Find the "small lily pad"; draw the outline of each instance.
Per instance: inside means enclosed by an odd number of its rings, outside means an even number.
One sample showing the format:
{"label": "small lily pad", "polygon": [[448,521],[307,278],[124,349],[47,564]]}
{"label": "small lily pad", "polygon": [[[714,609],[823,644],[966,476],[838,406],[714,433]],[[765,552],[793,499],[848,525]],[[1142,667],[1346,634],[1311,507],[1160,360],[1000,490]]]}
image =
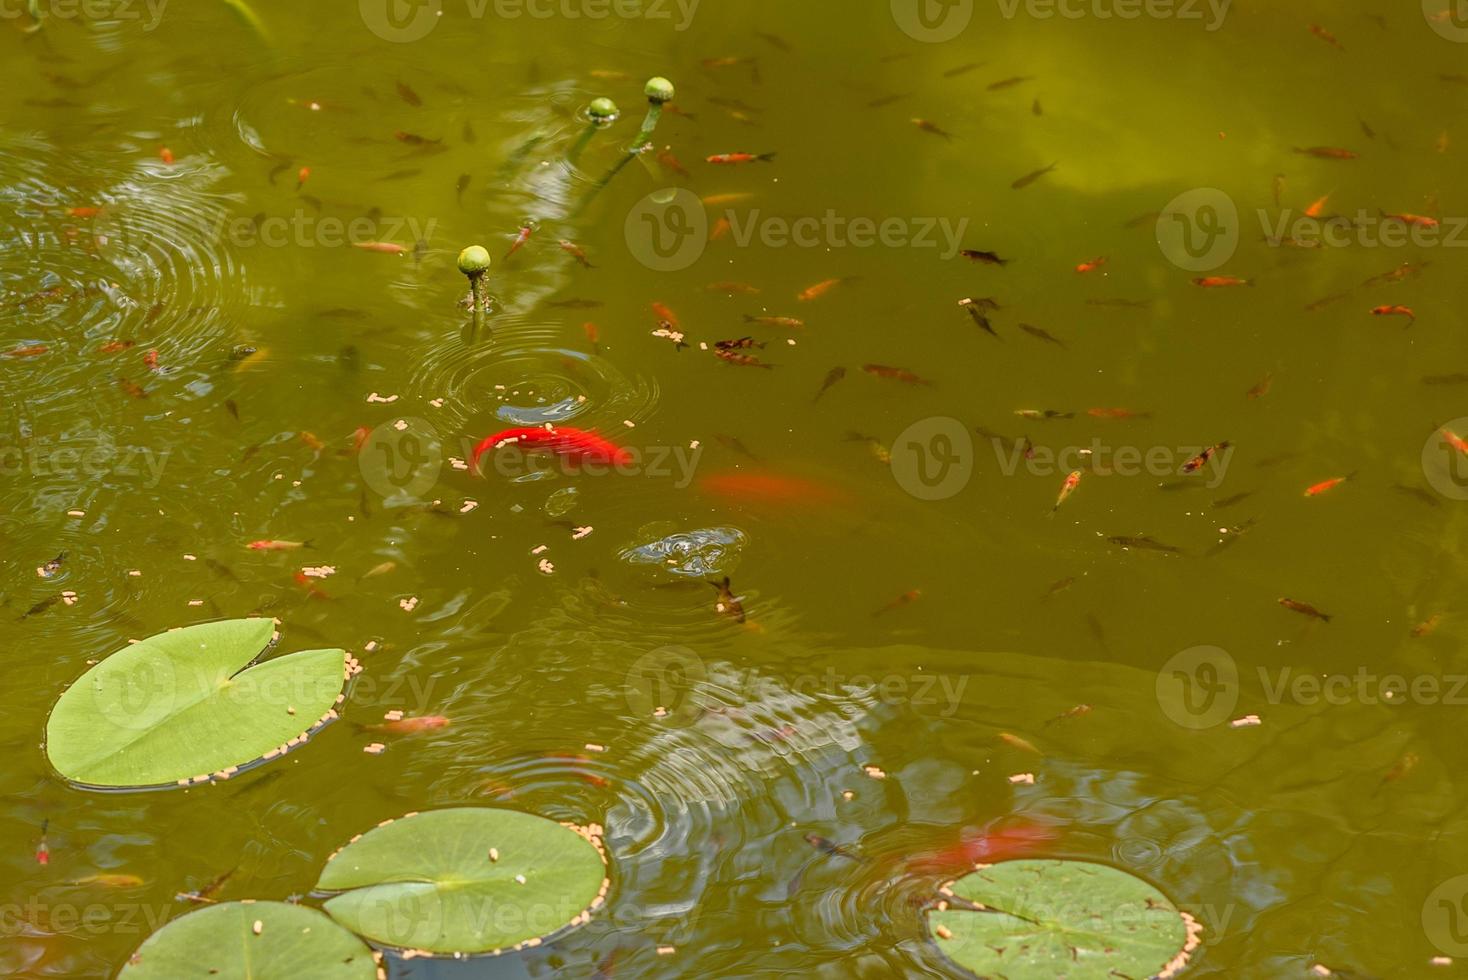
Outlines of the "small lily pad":
{"label": "small lily pad", "polygon": [[312,980],[376,980],[378,967],[374,953],[366,944],[316,909],[279,902],[233,902],[211,906],[175,919],[146,939],[119,972],[118,980],[294,980],[308,976]]}
{"label": "small lily pad", "polygon": [[325,910],[342,925],[381,945],[439,954],[477,954],[535,945],[544,938],[584,922],[603,901],[608,887],[606,862],[597,829],[572,828],[532,814],[496,808],[456,808],[413,814],[383,824],[352,841],[328,860],[317,886],[322,891],[339,893],[324,903]]}
{"label": "small lily pad", "polygon": [[949,885],[947,907],[929,911],[929,925],[939,949],[950,960],[979,977],[1003,977],[1007,980],[1113,980],[1117,977],[1164,977],[1181,968],[1197,943],[1195,923],[1148,882],[1106,865],[1066,860],[1014,860],[982,868]]}
{"label": "small lily pad", "polygon": [[351,663],[343,649],[315,650],[278,657],[244,669],[273,642],[275,627],[272,619],[254,618],[200,624],[159,634],[122,649],[95,665],[60,697],[46,725],[46,754],[59,775],[84,786],[139,789],[225,777],[247,764],[277,755],[304,741],[311,731],[332,719]]}

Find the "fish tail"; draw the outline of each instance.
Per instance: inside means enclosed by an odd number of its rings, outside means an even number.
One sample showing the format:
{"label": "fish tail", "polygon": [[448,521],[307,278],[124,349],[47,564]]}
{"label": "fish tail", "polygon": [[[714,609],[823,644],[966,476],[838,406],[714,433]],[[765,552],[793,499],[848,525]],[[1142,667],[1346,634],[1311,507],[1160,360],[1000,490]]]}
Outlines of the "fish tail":
{"label": "fish tail", "polygon": [[763,162],[773,162],[777,155],[777,152],[770,152],[757,155],[756,159]]}

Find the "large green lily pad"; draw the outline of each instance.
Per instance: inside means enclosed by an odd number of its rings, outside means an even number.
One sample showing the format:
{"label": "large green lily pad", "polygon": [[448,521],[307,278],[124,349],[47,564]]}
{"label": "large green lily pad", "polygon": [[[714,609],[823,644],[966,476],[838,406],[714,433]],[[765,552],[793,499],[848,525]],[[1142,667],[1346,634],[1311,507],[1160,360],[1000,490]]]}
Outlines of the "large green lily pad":
{"label": "large green lily pad", "polygon": [[356,839],[330,858],[318,882],[318,890],[341,893],[325,902],[325,910],[342,925],[384,946],[441,954],[494,953],[535,943],[568,927],[584,923],[603,900],[608,886],[604,854],[595,829],[571,828],[539,816],[511,810],[488,808],[457,808],[412,814],[383,824]]}
{"label": "large green lily pad", "polygon": [[174,920],[146,939],[118,974],[118,980],[284,980],[375,980],[378,971],[374,953],[365,943],[315,909],[280,902],[235,902],[214,905]]}
{"label": "large green lily pad", "polygon": [[[1197,942],[1194,924],[1151,884],[1110,866],[1066,860],[1015,860],[982,868],[952,883],[948,889],[957,900],[929,912],[929,925],[939,949],[951,960],[979,977],[1003,977],[1010,980],[1113,980],[1117,977],[1153,978],[1179,969]],[[984,910],[965,909],[965,904],[982,906]]]}
{"label": "large green lily pad", "polygon": [[272,619],[254,618],[200,624],[163,633],[124,648],[94,666],[61,696],[47,721],[46,750],[51,763],[62,777],[87,786],[139,789],[226,777],[242,766],[281,753],[304,741],[310,732],[333,718],[347,675],[349,660],[343,649],[313,650],[275,658],[244,670],[274,641],[275,625]]}

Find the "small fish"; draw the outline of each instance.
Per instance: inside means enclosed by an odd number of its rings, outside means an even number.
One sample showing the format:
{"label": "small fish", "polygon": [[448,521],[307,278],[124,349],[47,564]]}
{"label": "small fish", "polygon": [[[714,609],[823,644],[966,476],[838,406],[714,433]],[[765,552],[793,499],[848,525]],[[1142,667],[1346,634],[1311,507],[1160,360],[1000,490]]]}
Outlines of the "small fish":
{"label": "small fish", "polygon": [[467,174],[461,174],[456,183],[456,202],[462,205],[462,198],[464,193],[470,185],[471,181],[471,175]]}
{"label": "small fish", "polygon": [[799,302],[808,302],[820,298],[836,286],[843,283],[854,281],[858,277],[843,277],[828,279],[817,283],[801,291],[796,297]]}
{"label": "small fish", "polygon": [[396,89],[399,97],[407,104],[414,107],[421,107],[423,103],[421,98],[410,86],[400,81],[396,83]]}
{"label": "small fish", "polygon": [[370,569],[362,575],[360,580],[375,578],[390,573],[395,570],[398,566],[397,562],[390,560],[381,563]]}
{"label": "small fish", "polygon": [[791,45],[784,39],[771,33],[756,31],[753,34],[779,50],[787,52],[792,50]]}
{"label": "small fish", "polygon": [[982,66],[984,62],[970,62],[942,72],[944,77],[949,78],[958,77],[968,73]]}
{"label": "small fish", "polygon": [[1020,84],[1029,80],[1033,80],[1034,76],[1014,76],[1008,78],[1002,79],[989,84],[986,89],[990,91],[996,91],[1006,89]]}
{"label": "small fish", "polygon": [[155,371],[159,370],[159,353],[155,348],[147,352],[144,357],[144,363],[147,368]]}
{"label": "small fish", "polygon": [[846,377],[847,371],[845,367],[837,366],[830,370],[825,377],[822,384],[813,399],[812,403],[818,402],[827,391]]}
{"label": "small fish", "polygon": [[227,399],[223,402],[223,406],[236,421],[240,420],[239,408],[236,402],[232,399]]}
{"label": "small fish", "polygon": [[753,295],[758,294],[762,291],[757,287],[747,283],[731,281],[722,281],[708,284],[704,287],[706,291],[722,293],[729,295]]}
{"label": "small fish", "polygon": [[689,172],[671,151],[671,147],[665,147],[657,155],[656,159],[668,171],[682,177],[687,177],[691,176]]}
{"label": "small fish", "polygon": [[665,322],[673,328],[677,328],[681,327],[680,321],[676,314],[666,305],[661,302],[654,302],[649,306],[659,320]]}
{"label": "small fish", "polygon": [[1222,288],[1244,286],[1253,286],[1253,281],[1246,279],[1224,275],[1217,276],[1199,277],[1191,280],[1192,284],[1201,288]]}
{"label": "small fish", "polygon": [[62,593],[57,593],[38,602],[18,619],[24,620],[36,615],[40,615],[48,610],[63,599]]}
{"label": "small fish", "polygon": [[1061,721],[1069,720],[1080,717],[1090,713],[1094,708],[1088,704],[1079,704],[1050,719],[1043,724],[1047,727]]}
{"label": "small fish", "polygon": [[48,345],[42,344],[35,344],[27,346],[13,349],[5,353],[5,356],[14,359],[20,359],[33,357],[42,355],[49,351]]}
{"label": "small fish", "polygon": [[180,901],[190,901],[198,903],[212,903],[214,895],[225,885],[239,868],[235,867],[221,874],[194,891],[176,893],[175,900]]}
{"label": "small fish", "polygon": [[1278,173],[1274,175],[1272,182],[1272,197],[1275,208],[1279,208],[1281,204],[1281,200],[1286,181],[1286,174]]}
{"label": "small fish", "polygon": [[1041,751],[1030,741],[1019,736],[1008,732],[1002,732],[997,735],[998,739],[1011,747],[1027,753],[1038,755],[1042,755]]}
{"label": "small fish", "polygon": [[120,376],[116,378],[116,382],[121,389],[132,398],[139,399],[147,398],[147,392],[140,385],[125,378]]}
{"label": "small fish", "polygon": [[1082,472],[1077,470],[1070,473],[1065,480],[1051,512],[1052,516],[1076,490],[1082,480]]}
{"label": "small fish", "polygon": [[162,147],[159,152],[159,156],[162,162],[166,165],[173,165],[175,162],[175,156],[169,147]]}
{"label": "small fish", "polygon": [[732,165],[753,162],[773,162],[777,154],[773,152],[755,154],[744,152],[729,153],[712,155],[706,158],[706,163],[718,165]]}
{"label": "small fish", "polygon": [[1372,309],[1371,313],[1375,316],[1404,316],[1408,318],[1408,327],[1415,323],[1415,313],[1412,308],[1404,305],[1381,305]]}
{"label": "small fish", "polygon": [[578,261],[584,268],[591,269],[596,268],[589,260],[584,250],[573,242],[564,239],[559,241],[559,247],[565,251]]}
{"label": "small fish", "polygon": [[1363,134],[1368,139],[1376,139],[1376,133],[1370,125],[1363,119],[1358,119],[1359,124]]}
{"label": "small fish", "polygon": [[1033,101],[1032,108],[1032,114],[1038,117],[1039,116],[1043,115],[1043,111],[1040,100],[1037,98]]}
{"label": "small fish", "polygon": [[401,256],[410,250],[406,247],[397,243],[374,241],[366,242],[352,242],[353,247],[366,251],[377,253]]}
{"label": "small fish", "polygon": [[1015,412],[1016,416],[1036,421],[1068,420],[1076,417],[1074,412],[1063,412],[1056,410],[1048,410],[1022,409]]}
{"label": "small fish", "polygon": [[1353,473],[1346,476],[1329,479],[1316,484],[1308,488],[1304,492],[1304,496],[1309,497],[1315,497],[1335,488],[1353,479],[1357,475]]}
{"label": "small fish", "polygon": [[746,612],[740,597],[735,596],[731,588],[731,579],[726,575],[721,581],[708,583],[718,591],[718,596],[715,603],[715,611],[719,614],[733,619],[737,622],[742,624],[746,622]]}
{"label": "small fish", "polygon": [[1254,495],[1255,491],[1247,491],[1214,501],[1212,506],[1216,509],[1225,509],[1236,505]]}
{"label": "small fish", "polygon": [[910,97],[915,93],[895,93],[879,97],[872,100],[866,104],[868,108],[881,108]]}
{"label": "small fish", "polygon": [[1126,420],[1147,419],[1152,417],[1152,413],[1148,411],[1139,411],[1122,408],[1110,408],[1103,407],[1087,409],[1087,415],[1091,417],[1118,420]]}
{"label": "small fish", "polygon": [[422,146],[437,145],[442,143],[442,139],[437,139],[427,138],[414,133],[403,131],[397,131],[393,134],[395,139],[407,145],[416,146]]}
{"label": "small fish", "polygon": [[1246,392],[1246,397],[1251,400],[1257,399],[1262,397],[1268,393],[1272,387],[1273,377],[1272,373],[1265,375],[1263,379],[1257,383]]}
{"label": "small fish", "polygon": [[1358,154],[1353,151],[1337,147],[1321,146],[1311,147],[1295,147],[1293,152],[1322,159],[1343,160],[1352,160],[1358,158]]}
{"label": "small fish", "polygon": [[768,369],[773,369],[775,365],[764,362],[752,355],[741,354],[733,350],[723,349],[718,349],[714,352],[716,357],[732,365],[742,367],[754,367]]}
{"label": "small fish", "polygon": [[319,453],[325,448],[324,442],[313,433],[304,430],[298,433],[300,440],[313,450]]}
{"label": "small fish", "polygon": [[827,855],[842,857],[857,863],[863,863],[868,859],[855,853],[848,848],[813,833],[804,835],[804,840],[813,847]]}
{"label": "small fish", "polygon": [[768,345],[764,342],[758,342],[752,337],[746,337],[730,340],[720,340],[715,342],[715,349],[720,350],[735,350],[755,348],[763,349]]}
{"label": "small fish", "polygon": [[1076,580],[1074,577],[1066,577],[1055,582],[1050,585],[1045,593],[1040,598],[1041,603],[1047,601],[1054,596],[1071,588]]}
{"label": "small fish", "polygon": [[1181,473],[1193,473],[1207,465],[1214,455],[1229,449],[1231,445],[1227,440],[1203,450],[1197,455],[1182,465]]}
{"label": "small fish", "polygon": [[752,460],[759,461],[759,457],[751,451],[736,437],[725,434],[716,434],[715,437],[720,444],[731,450]]}
{"label": "small fish", "polygon": [[232,582],[239,583],[240,579],[228,566],[212,558],[205,556],[202,561],[209,569],[222,578]]}
{"label": "small fish", "polygon": [[1414,265],[1410,262],[1406,262],[1388,272],[1371,277],[1363,282],[1362,286],[1372,286],[1380,284],[1401,282],[1409,278],[1416,278],[1431,263],[1423,263],[1419,265]]}
{"label": "small fish", "polygon": [[519,249],[523,247],[536,230],[536,226],[534,222],[527,221],[520,226],[519,232],[513,242],[505,257],[507,259],[516,253]]}
{"label": "small fish", "polygon": [[145,884],[145,880],[139,876],[133,874],[111,873],[101,873],[67,882],[71,885],[82,886],[93,885],[106,888],[119,889],[137,888]]}
{"label": "small fish", "polygon": [[599,342],[599,327],[594,322],[588,321],[583,324],[583,331],[589,343],[596,349]]}
{"label": "small fish", "polygon": [[1468,441],[1451,430],[1447,428],[1442,428],[1440,433],[1447,443],[1464,455],[1468,455]]}
{"label": "small fish", "polygon": [[307,181],[309,180],[312,174],[311,168],[307,166],[303,166],[298,170],[296,190],[299,192]]}
{"label": "small fish", "polygon": [[135,341],[130,340],[115,340],[108,342],[99,348],[99,353],[106,354],[114,353],[130,349],[135,345]]}
{"label": "small fish", "polygon": [[743,316],[744,322],[766,326],[790,329],[801,329],[805,327],[805,322],[797,318],[780,316],[757,316],[747,314]]}
{"label": "small fish", "polygon": [[1143,550],[1163,553],[1176,554],[1181,553],[1181,549],[1155,540],[1149,536],[1113,536],[1106,539],[1111,543],[1125,549]]}
{"label": "small fish", "polygon": [[910,120],[919,130],[950,140],[954,137],[952,134],[931,121],[921,118],[916,117]]}
{"label": "small fish", "polygon": [[982,312],[978,303],[971,298],[966,298],[959,301],[958,305],[967,312],[976,325],[997,339],[1001,339],[993,327],[987,316]]}
{"label": "small fish", "polygon": [[49,865],[50,853],[46,837],[49,824],[49,820],[43,820],[41,827],[41,833],[35,853],[35,860],[38,865]]}
{"label": "small fish", "polygon": [[1425,376],[1421,379],[1422,383],[1430,385],[1457,385],[1468,384],[1468,373],[1459,372],[1453,373]]}
{"label": "small fish", "polygon": [[450,719],[443,716],[435,715],[402,718],[378,724],[358,726],[360,730],[393,735],[411,735],[450,727]]}
{"label": "small fish", "polygon": [[1377,792],[1387,784],[1401,780],[1415,770],[1420,763],[1420,757],[1415,753],[1409,751],[1403,754],[1400,758],[1382,778],[1377,788]]}
{"label": "small fish", "polygon": [[1344,47],[1334,35],[1329,31],[1317,24],[1311,24],[1309,27],[1310,33],[1339,50],[1344,51]]}
{"label": "small fish", "polygon": [[1109,261],[1107,257],[1103,256],[1087,261],[1083,262],[1075,266],[1074,271],[1079,274],[1087,274],[1106,265]]}
{"label": "small fish", "polygon": [[979,263],[1006,266],[1011,260],[1000,258],[995,252],[970,249],[963,249],[959,254],[966,258]]}
{"label": "small fish", "polygon": [[1055,170],[1058,165],[1058,161],[1046,167],[1031,172],[1017,179],[1010,184],[1011,188],[1017,190],[1026,188],[1042,177]]}
{"label": "small fish", "polygon": [[67,558],[68,553],[64,551],[53,558],[47,561],[36,569],[36,574],[43,579],[49,579],[54,577],[62,568]]}
{"label": "small fish", "polygon": [[1066,349],[1065,343],[1052,335],[1048,331],[1036,326],[1021,322],[1017,325],[1022,331],[1042,341],[1060,346],[1062,349]]}
{"label": "small fish", "polygon": [[1405,225],[1429,228],[1436,228],[1440,226],[1438,219],[1428,216],[1409,213],[1398,214],[1381,211],[1380,215],[1385,220],[1396,221]]}
{"label": "small fish", "polygon": [[1393,489],[1415,499],[1419,502],[1435,508],[1440,506],[1439,498],[1435,495],[1420,487],[1409,486],[1398,483],[1393,485]]}
{"label": "small fish", "polygon": [[250,542],[246,546],[249,550],[262,551],[291,551],[310,547],[310,542],[296,542],[284,540],[267,539]]}
{"label": "small fish", "polygon": [[862,370],[873,376],[890,380],[894,380],[913,385],[933,386],[933,382],[922,378],[912,372],[902,368],[876,364],[864,364]]}
{"label": "small fish", "polygon": [[1442,614],[1434,614],[1427,620],[1416,626],[1410,631],[1412,636],[1416,638],[1422,638],[1430,635],[1435,632],[1442,619]]}
{"label": "small fish", "polygon": [[920,590],[915,589],[906,592],[873,613],[873,618],[877,618],[894,611],[905,607],[919,600],[922,594]]}
{"label": "small fish", "polygon": [[1320,620],[1328,623],[1332,620],[1332,616],[1324,613],[1307,603],[1288,598],[1280,598],[1277,603],[1288,609],[1311,618]]}

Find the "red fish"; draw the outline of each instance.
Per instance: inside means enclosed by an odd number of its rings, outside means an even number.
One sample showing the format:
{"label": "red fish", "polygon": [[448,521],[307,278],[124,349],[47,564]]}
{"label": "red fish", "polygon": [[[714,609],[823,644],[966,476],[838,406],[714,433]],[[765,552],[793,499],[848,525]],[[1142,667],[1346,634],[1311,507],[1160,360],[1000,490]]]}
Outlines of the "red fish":
{"label": "red fish", "polygon": [[1153,414],[1149,411],[1138,411],[1122,408],[1092,408],[1087,410],[1088,415],[1094,418],[1102,418],[1120,420],[1142,419],[1151,418]]}
{"label": "red fish", "polygon": [[700,480],[700,486],[706,491],[742,502],[816,507],[847,502],[848,495],[839,488],[800,477],[790,477],[768,472],[737,471],[710,475]]}
{"label": "red fish", "polygon": [[1371,311],[1374,316],[1405,316],[1409,318],[1409,327],[1415,320],[1415,313],[1410,307],[1402,305],[1384,305],[1375,307]]}
{"label": "red fish", "polygon": [[394,735],[410,735],[444,728],[450,726],[450,719],[443,716],[420,716],[396,719],[379,724],[361,726],[363,730]]}
{"label": "red fish", "polygon": [[310,542],[296,542],[270,539],[251,542],[246,546],[249,550],[266,551],[284,551],[301,549],[309,546]]}
{"label": "red fish", "polygon": [[1059,838],[1054,827],[1032,822],[1023,822],[1004,826],[992,826],[977,832],[967,831],[960,834],[956,842],[935,852],[915,856],[907,859],[906,868],[909,872],[921,874],[959,874],[971,870],[975,864],[987,864],[1023,857],[1042,850]]}
{"label": "red fish", "polygon": [[152,370],[158,370],[159,366],[159,352],[155,349],[151,349],[145,355],[144,362],[147,367]]}
{"label": "red fish", "polygon": [[1310,487],[1305,491],[1304,495],[1308,497],[1314,497],[1324,493],[1354,478],[1355,474],[1353,473],[1343,477],[1334,478],[1320,482]]}
{"label": "red fish", "polygon": [[524,246],[536,229],[533,224],[527,222],[521,226],[518,234],[505,256],[506,259],[515,254],[520,248]]}
{"label": "red fish", "polygon": [[310,167],[301,167],[298,172],[298,177],[297,190],[299,191],[310,178],[312,173]]}
{"label": "red fish", "polygon": [[1463,454],[1468,455],[1468,441],[1451,430],[1444,427],[1441,431],[1441,433],[1445,440],[1456,449]]}
{"label": "red fish", "polygon": [[713,155],[708,157],[706,163],[723,165],[740,164],[757,161],[766,162],[772,162],[776,156],[774,152],[758,154],[739,152]]}
{"label": "red fish", "polygon": [[49,824],[49,820],[43,820],[41,831],[41,837],[36,849],[35,856],[36,862],[40,865],[48,865],[50,858],[49,846],[46,839],[46,835]]}
{"label": "red fish", "polygon": [[1336,147],[1320,146],[1302,148],[1296,147],[1295,152],[1301,154],[1323,159],[1344,160],[1352,160],[1357,158],[1358,154],[1350,150]]}
{"label": "red fish", "polygon": [[1082,479],[1082,471],[1072,471],[1067,477],[1052,509],[1052,516],[1075,491]]}
{"label": "red fish", "polygon": [[681,326],[679,319],[671,309],[661,302],[655,302],[650,305],[652,310],[660,321],[665,321],[675,329]]}
{"label": "red fish", "polygon": [[474,449],[470,462],[471,471],[478,472],[480,459],[485,453],[507,445],[517,445],[524,448],[550,451],[579,462],[584,461],[607,465],[623,465],[632,461],[632,452],[615,444],[592,432],[568,427],[553,428],[530,427],[509,429],[489,436]]}
{"label": "red fish", "polygon": [[1108,262],[1108,258],[1103,256],[1078,264],[1075,268],[1075,272],[1082,274],[1089,273],[1103,266]]}
{"label": "red fish", "polygon": [[1252,281],[1232,276],[1211,276],[1192,279],[1193,284],[1202,288],[1213,288],[1247,286],[1253,285]]}
{"label": "red fish", "polygon": [[42,344],[37,344],[14,349],[4,353],[6,357],[19,359],[37,356],[44,354],[49,350],[49,346]]}
{"label": "red fish", "polygon": [[162,147],[160,150],[160,159],[167,165],[172,165],[175,161],[175,157],[172,151],[167,147]]}

